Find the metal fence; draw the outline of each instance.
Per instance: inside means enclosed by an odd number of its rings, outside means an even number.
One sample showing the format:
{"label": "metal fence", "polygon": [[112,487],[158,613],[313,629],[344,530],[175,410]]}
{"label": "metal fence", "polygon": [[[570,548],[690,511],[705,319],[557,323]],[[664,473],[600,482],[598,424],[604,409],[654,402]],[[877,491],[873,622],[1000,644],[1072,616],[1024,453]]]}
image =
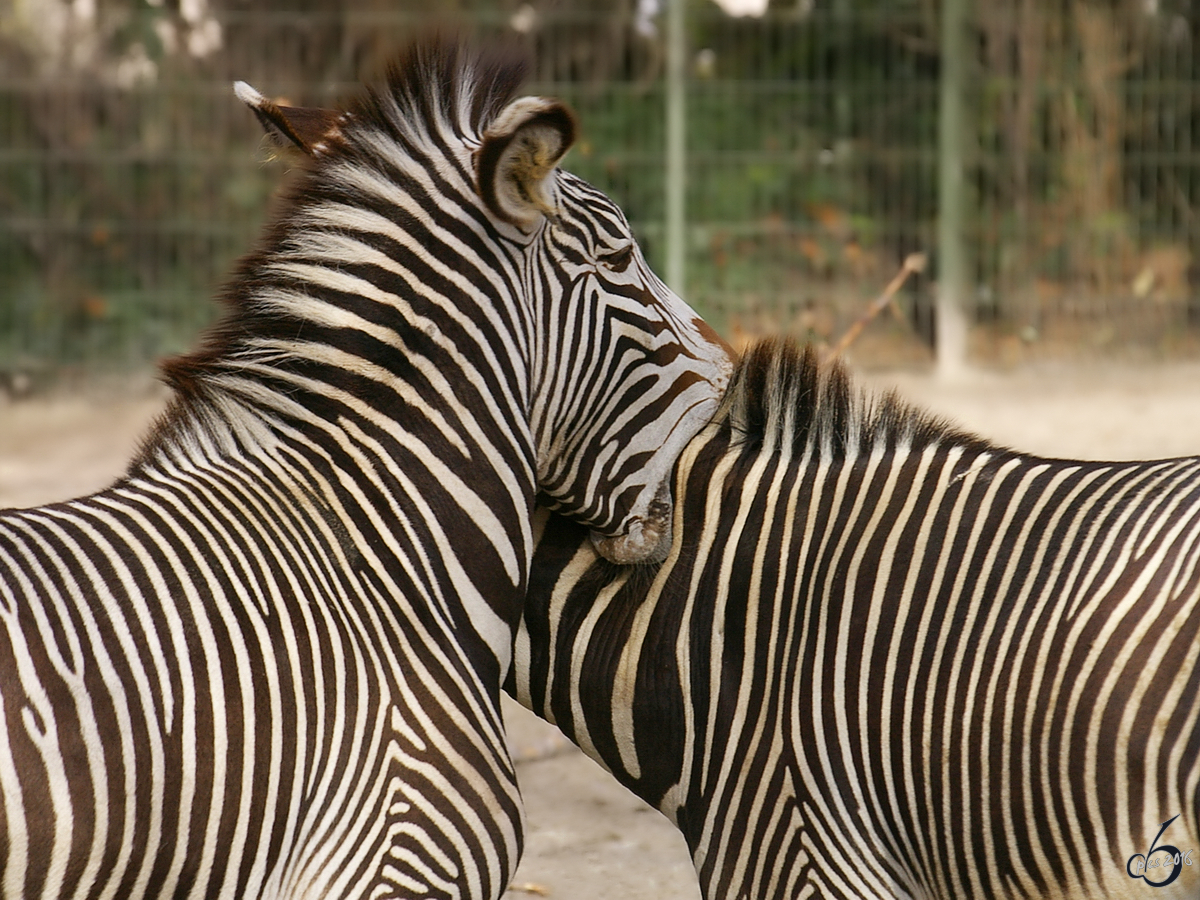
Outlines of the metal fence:
{"label": "metal fence", "polygon": [[[240,78],[290,102],[329,105],[381,65],[389,49],[427,26],[427,16],[393,3],[209,4],[100,0],[96,4],[0,1],[0,380],[6,372],[138,365],[187,347],[218,309],[211,299],[237,256],[250,248],[285,166],[264,160],[257,123],[232,97],[230,81]],[[977,0],[973,16],[968,168],[971,354],[980,363],[1090,354],[1160,356],[1194,353],[1200,345],[1200,293],[1193,287],[1200,185],[1200,115],[1196,110],[1198,15],[1165,0]],[[933,254],[937,220],[938,10],[935,0],[788,0],[759,17],[734,18],[707,0],[688,0],[686,296],[733,338],[782,329],[820,341],[838,334],[914,250]],[[626,210],[656,268],[664,264],[664,41],[653,2],[534,4],[496,1],[457,9],[457,20],[479,34],[505,33],[526,42],[537,62],[530,90],[562,96],[577,108],[584,132],[566,165],[613,195]],[[937,259],[860,345],[859,357],[891,361],[928,357]]]}

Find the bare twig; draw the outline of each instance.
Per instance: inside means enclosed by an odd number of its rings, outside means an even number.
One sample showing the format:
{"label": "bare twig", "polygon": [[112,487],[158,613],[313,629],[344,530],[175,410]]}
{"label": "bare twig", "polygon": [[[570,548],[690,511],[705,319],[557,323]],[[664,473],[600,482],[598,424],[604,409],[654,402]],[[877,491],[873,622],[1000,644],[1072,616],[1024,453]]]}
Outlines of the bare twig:
{"label": "bare twig", "polygon": [[540,896],[549,896],[551,892],[548,887],[540,884],[529,882],[514,882],[508,887],[508,892],[515,893],[522,893]]}
{"label": "bare twig", "polygon": [[910,273],[920,273],[924,268],[926,261],[925,254],[913,253],[906,257],[900,270],[879,296],[871,305],[847,330],[826,356],[827,362],[835,359],[849,347],[862,331],[884,308],[891,306],[894,314],[903,319],[895,305],[894,296],[903,285]]}

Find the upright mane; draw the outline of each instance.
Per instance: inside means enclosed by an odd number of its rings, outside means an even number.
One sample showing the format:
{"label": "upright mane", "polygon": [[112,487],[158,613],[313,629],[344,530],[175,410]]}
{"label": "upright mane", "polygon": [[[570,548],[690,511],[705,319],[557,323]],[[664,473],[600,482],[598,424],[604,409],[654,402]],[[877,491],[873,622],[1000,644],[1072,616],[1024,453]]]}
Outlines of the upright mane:
{"label": "upright mane", "polygon": [[352,120],[361,122],[364,127],[384,130],[402,146],[416,147],[422,139],[435,139],[439,131],[448,128],[458,137],[478,135],[514,97],[527,75],[528,63],[523,55],[503,49],[473,50],[460,39],[438,35],[412,44],[388,66],[384,90],[371,85],[349,109]]}
{"label": "upright mane", "polygon": [[[457,37],[437,34],[412,44],[391,62],[383,78],[350,101],[322,141],[320,153],[299,157],[299,165],[276,201],[254,249],[241,259],[217,296],[226,310],[220,321],[208,330],[197,350],[162,362],[161,379],[176,392],[170,408],[138,455],[143,459],[149,448],[173,434],[175,425],[205,396],[220,363],[255,355],[254,340],[295,334],[296,322],[277,304],[263,301],[275,292],[281,281],[271,268],[283,255],[302,253],[314,246],[310,234],[329,230],[306,217],[306,211],[322,204],[356,205],[366,184],[384,183],[432,208],[436,204],[426,179],[433,177],[471,184],[470,160],[455,160],[451,147],[472,144],[515,96],[529,69],[525,57],[514,49],[476,50]],[[399,210],[397,224],[406,229],[411,225]],[[477,214],[469,208],[458,215]]]}
{"label": "upright mane", "polygon": [[792,339],[767,339],[750,346],[738,363],[714,422],[728,426],[738,444],[760,446],[767,452],[779,452],[799,456],[806,453],[822,459],[840,460],[862,453],[908,448],[917,451],[937,444],[951,444],[981,449],[990,446],[985,440],[952,426],[947,420],[910,405],[892,391],[874,397],[853,387],[849,373],[839,361],[822,366],[812,345],[800,346]]}

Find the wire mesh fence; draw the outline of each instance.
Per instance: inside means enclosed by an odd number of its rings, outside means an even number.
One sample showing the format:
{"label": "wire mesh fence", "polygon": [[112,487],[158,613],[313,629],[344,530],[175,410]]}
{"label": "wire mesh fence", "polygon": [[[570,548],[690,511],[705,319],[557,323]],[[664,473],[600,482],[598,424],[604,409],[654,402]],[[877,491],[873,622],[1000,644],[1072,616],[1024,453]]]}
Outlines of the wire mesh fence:
{"label": "wire mesh fence", "polygon": [[[265,161],[257,122],[231,95],[234,78],[294,103],[330,105],[381,66],[391,49],[429,26],[426,9],[385,2],[263,4],[41,0],[0,6],[0,380],[5,373],[138,365],[189,346],[218,310],[211,298],[239,254],[250,249],[287,166]],[[937,276],[939,18],[934,0],[789,0],[756,17],[735,18],[707,0],[688,0],[686,296],[733,339],[781,329],[827,342],[856,317],[912,251],[932,253],[932,266],[906,289],[894,315],[876,323],[860,355],[891,361],[926,357],[934,340],[932,308]],[[1200,173],[1195,43],[1200,22],[1186,4],[1160,0],[977,0],[972,19],[969,155],[972,356],[980,363],[1091,354],[1162,356],[1194,353],[1200,345],[1200,294],[1194,286]],[[564,97],[579,113],[583,134],[566,165],[618,199],[659,271],[664,261],[665,49],[655,2],[496,3],[461,4],[453,18],[470,32],[524,42],[535,62],[529,90]]]}

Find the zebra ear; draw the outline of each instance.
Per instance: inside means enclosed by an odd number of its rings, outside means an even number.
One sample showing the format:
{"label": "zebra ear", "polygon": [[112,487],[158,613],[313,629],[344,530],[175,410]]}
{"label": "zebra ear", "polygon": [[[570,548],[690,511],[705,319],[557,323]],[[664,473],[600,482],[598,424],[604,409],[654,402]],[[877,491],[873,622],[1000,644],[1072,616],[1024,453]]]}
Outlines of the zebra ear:
{"label": "zebra ear", "polygon": [[326,109],[282,106],[275,103],[244,82],[239,81],[234,83],[234,90],[237,97],[250,107],[268,134],[279,146],[284,147],[289,143],[308,156],[318,156],[327,150],[329,144],[340,139],[342,126],[348,119],[347,113]]}
{"label": "zebra ear", "polygon": [[575,119],[568,108],[555,100],[527,97],[514,101],[501,112],[483,134],[483,142],[475,157],[478,190],[487,208],[500,219],[526,229],[535,225],[543,215],[556,215],[557,207],[554,186],[554,172],[558,163],[576,139]]}

